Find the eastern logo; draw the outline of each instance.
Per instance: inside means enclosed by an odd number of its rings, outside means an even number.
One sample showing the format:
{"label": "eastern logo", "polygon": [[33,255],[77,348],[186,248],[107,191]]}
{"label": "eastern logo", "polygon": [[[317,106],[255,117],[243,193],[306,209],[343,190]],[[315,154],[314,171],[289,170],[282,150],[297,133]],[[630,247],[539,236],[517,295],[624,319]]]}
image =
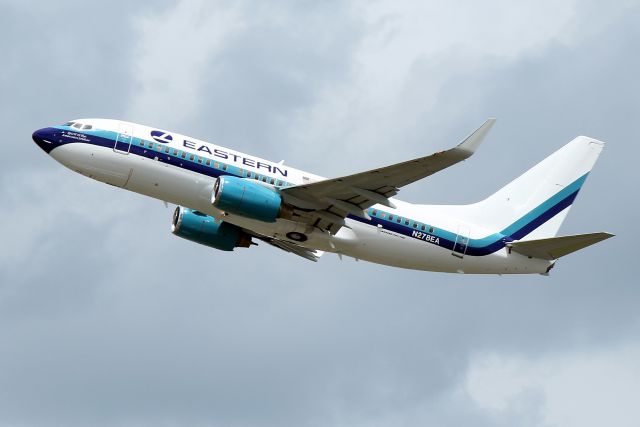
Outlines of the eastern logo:
{"label": "eastern logo", "polygon": [[156,141],[162,143],[167,144],[171,143],[173,140],[173,136],[165,132],[156,130],[152,130],[154,131],[151,131],[151,137]]}

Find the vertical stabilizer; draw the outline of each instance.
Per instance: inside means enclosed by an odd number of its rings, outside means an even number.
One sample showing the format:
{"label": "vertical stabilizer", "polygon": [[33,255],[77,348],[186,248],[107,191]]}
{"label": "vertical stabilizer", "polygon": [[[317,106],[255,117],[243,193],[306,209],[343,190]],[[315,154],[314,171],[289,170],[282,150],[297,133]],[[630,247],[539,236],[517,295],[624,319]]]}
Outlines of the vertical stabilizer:
{"label": "vertical stabilizer", "polygon": [[579,136],[555,152],[488,198],[474,205],[485,219],[488,226],[497,228],[515,240],[525,239],[538,239],[552,237],[556,235],[576,196],[603,149],[604,143],[595,139],[583,136]]}

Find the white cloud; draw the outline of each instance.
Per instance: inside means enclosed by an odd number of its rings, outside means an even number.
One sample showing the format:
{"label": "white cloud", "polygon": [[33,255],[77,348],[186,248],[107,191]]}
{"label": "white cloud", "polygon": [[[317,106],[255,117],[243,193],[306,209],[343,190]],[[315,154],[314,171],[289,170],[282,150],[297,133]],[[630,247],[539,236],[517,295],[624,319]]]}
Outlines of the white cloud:
{"label": "white cloud", "polygon": [[207,76],[207,69],[211,67],[211,62],[224,47],[225,42],[244,26],[241,17],[236,8],[223,6],[219,2],[214,5],[202,0],[181,0],[175,6],[157,14],[140,16],[133,21],[133,28],[137,41],[134,49],[135,59],[132,72],[135,84],[130,103],[129,116],[132,120],[147,123],[160,123],[167,127],[175,126],[198,110],[203,94],[201,87]]}
{"label": "white cloud", "polygon": [[56,228],[74,221],[94,227],[100,227],[126,215],[140,205],[140,201],[128,200],[126,204],[116,201],[125,199],[127,192],[117,197],[113,203],[104,203],[106,194],[121,191],[89,180],[67,170],[60,165],[56,168],[39,171],[14,171],[12,179],[4,182],[0,189],[6,203],[0,205],[0,217],[6,226],[3,232],[3,238],[11,245],[0,245],[0,269],[5,270],[10,266],[16,267],[16,263],[30,262],[30,254],[34,253],[38,247],[48,243],[47,236],[56,235]]}
{"label": "white cloud", "polygon": [[[32,19],[65,21],[77,4],[58,5],[49,15],[33,8],[15,22],[16,31],[3,38],[25,57],[13,62],[17,97],[0,99],[8,121],[1,195],[0,280],[1,342],[7,343],[0,355],[0,425],[86,425],[101,420],[103,425],[475,425],[627,425],[639,416],[633,400],[638,394],[638,345],[612,345],[612,339],[637,342],[637,288],[631,268],[636,208],[614,209],[622,194],[633,194],[633,161],[632,126],[637,96],[637,26],[631,17],[611,25],[606,23],[622,12],[572,1],[564,2],[424,5],[420,2],[361,2],[349,10],[343,2],[272,2],[265,4],[172,1],[166,10],[154,3],[143,9],[152,13],[121,24],[119,36],[109,37],[117,11],[82,7],[102,33],[82,32],[97,59],[69,74],[54,71],[67,68],[68,57],[47,46],[66,46],[80,34],[69,26],[40,34]],[[160,202],[92,181],[58,166],[28,139],[36,108],[51,116],[119,116],[126,105],[129,120],[150,123],[207,137],[213,133],[223,145],[238,147],[228,139],[255,141],[255,155],[269,144],[293,166],[311,158],[318,173],[345,173],[432,150],[427,144],[448,144],[441,134],[464,136],[489,103],[514,112],[494,132],[561,134],[581,128],[576,123],[597,123],[611,145],[581,201],[593,203],[572,219],[615,224],[621,234],[616,257],[589,252],[567,260],[548,278],[451,276],[395,269],[326,255],[317,265],[264,245],[227,254],[174,237],[168,231],[171,214]],[[444,173],[442,191],[477,191],[475,182],[533,156],[534,147],[510,143],[513,150],[494,158],[475,176],[467,163],[457,183]],[[568,342],[581,339],[593,351],[558,355]],[[548,83],[538,98],[520,90],[542,80]],[[495,352],[474,358],[466,378],[467,359],[481,348]],[[419,201],[433,200],[435,175]],[[100,74],[106,63],[131,71]],[[533,110],[513,108],[526,95]],[[556,110],[541,119],[534,111],[552,107]],[[28,58],[48,58],[47,67],[40,67]],[[562,66],[577,65],[561,75],[552,75]],[[512,348],[521,355],[499,353],[499,348]],[[507,86],[507,95],[490,89]],[[498,148],[478,155],[496,156]],[[26,40],[19,31],[32,27]],[[538,128],[524,132],[534,119]]]}
{"label": "white cloud", "polygon": [[[464,1],[449,2],[445,5],[440,2],[418,2],[405,0],[393,2],[357,2],[352,12],[365,22],[365,33],[352,58],[351,74],[343,76],[344,80],[324,89],[314,103],[297,114],[291,126],[291,140],[305,142],[291,148],[300,150],[312,143],[340,146],[353,161],[354,168],[367,166],[359,161],[363,145],[371,148],[366,162],[370,167],[373,159],[379,163],[388,155],[388,146],[393,145],[397,149],[414,147],[419,134],[445,131],[442,124],[443,113],[436,111],[441,102],[438,97],[443,87],[453,75],[471,75],[489,61],[511,62],[522,56],[542,49],[562,36],[575,14],[576,1],[555,2],[551,0],[519,2],[498,1],[490,4]],[[433,148],[441,148],[438,135],[432,135],[429,141],[419,140],[421,144],[434,143]],[[464,129],[459,133],[462,138],[473,129]],[[474,118],[479,125],[486,116]]]}
{"label": "white cloud", "polygon": [[548,355],[536,358],[508,354],[494,353],[477,356],[472,361],[466,378],[465,389],[477,405],[497,417],[512,412],[515,406],[532,396],[541,398],[542,425],[555,425],[567,427],[583,427],[609,425],[635,427],[640,417],[638,401],[640,394],[640,343],[632,342],[599,350]]}

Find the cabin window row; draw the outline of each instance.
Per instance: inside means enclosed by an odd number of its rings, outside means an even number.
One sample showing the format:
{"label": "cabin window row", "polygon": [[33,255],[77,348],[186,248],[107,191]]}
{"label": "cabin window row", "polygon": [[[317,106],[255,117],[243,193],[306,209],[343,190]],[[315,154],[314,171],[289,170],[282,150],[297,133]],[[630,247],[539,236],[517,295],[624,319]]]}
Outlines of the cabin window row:
{"label": "cabin window row", "polygon": [[250,171],[244,169],[236,168],[232,166],[230,167],[226,164],[222,163],[203,157],[192,154],[157,143],[140,139],[139,142],[139,146],[144,148],[144,147],[187,160],[196,162],[211,167],[225,171],[231,168],[230,172],[243,177],[254,179],[267,183],[281,187],[287,186],[291,185],[287,182],[282,180],[277,180],[273,177],[269,177]]}
{"label": "cabin window row", "polygon": [[381,211],[374,209],[370,209],[370,215],[377,218],[384,219],[391,222],[395,222],[399,224],[403,224],[406,226],[410,226],[415,229],[419,229],[422,231],[427,231],[430,233],[434,233],[434,227],[420,222],[411,220],[407,218],[402,217],[398,215],[391,214]]}

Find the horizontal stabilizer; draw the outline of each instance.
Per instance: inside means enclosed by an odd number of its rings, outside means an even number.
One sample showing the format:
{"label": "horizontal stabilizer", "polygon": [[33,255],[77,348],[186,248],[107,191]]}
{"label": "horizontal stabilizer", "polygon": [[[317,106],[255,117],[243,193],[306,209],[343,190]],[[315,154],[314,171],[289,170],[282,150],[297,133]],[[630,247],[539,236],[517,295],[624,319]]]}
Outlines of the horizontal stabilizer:
{"label": "horizontal stabilizer", "polygon": [[516,241],[509,244],[510,249],[524,255],[542,259],[553,260],[569,254],[614,236],[613,234],[602,232],[557,237],[525,241]]}

